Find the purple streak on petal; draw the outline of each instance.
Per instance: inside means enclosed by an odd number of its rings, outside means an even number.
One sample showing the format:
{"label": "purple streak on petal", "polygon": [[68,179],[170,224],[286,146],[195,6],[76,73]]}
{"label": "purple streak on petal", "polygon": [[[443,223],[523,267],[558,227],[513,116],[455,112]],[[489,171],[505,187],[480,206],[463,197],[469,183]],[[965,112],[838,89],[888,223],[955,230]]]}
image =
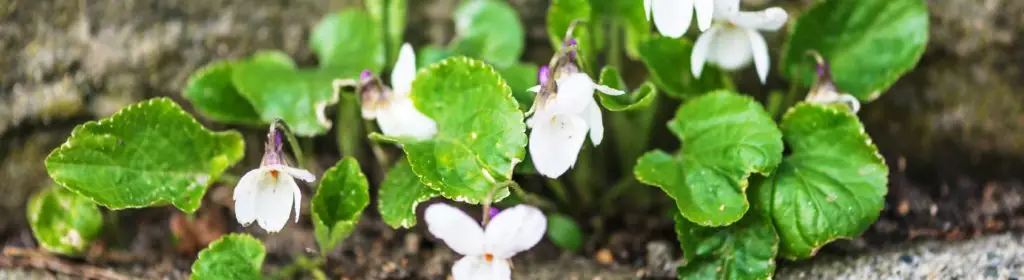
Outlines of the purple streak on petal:
{"label": "purple streak on petal", "polygon": [[550,75],[550,70],[549,66],[545,65],[539,69],[538,76],[539,84],[543,85],[547,83]]}
{"label": "purple streak on petal", "polygon": [[490,207],[488,212],[489,218],[489,219],[493,219],[495,216],[499,214],[501,210],[498,209],[494,207]]}
{"label": "purple streak on petal", "polygon": [[273,134],[274,140],[273,138],[274,143],[273,143],[275,148],[277,151],[281,151],[282,149],[283,142],[281,138],[281,132],[279,129],[275,129],[273,133],[274,135]]}

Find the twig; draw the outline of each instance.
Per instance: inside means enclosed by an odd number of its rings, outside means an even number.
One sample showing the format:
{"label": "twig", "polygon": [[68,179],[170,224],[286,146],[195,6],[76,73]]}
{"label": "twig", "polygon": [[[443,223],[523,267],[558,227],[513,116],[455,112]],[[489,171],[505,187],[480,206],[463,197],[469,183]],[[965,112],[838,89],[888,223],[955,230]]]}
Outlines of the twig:
{"label": "twig", "polygon": [[81,277],[87,279],[122,280],[133,279],[133,278],[116,272],[112,270],[97,267],[89,265],[81,265],[68,262],[48,253],[41,252],[35,249],[29,249],[14,247],[8,247],[3,249],[3,254],[0,258],[0,268],[30,268],[47,270],[67,275]]}

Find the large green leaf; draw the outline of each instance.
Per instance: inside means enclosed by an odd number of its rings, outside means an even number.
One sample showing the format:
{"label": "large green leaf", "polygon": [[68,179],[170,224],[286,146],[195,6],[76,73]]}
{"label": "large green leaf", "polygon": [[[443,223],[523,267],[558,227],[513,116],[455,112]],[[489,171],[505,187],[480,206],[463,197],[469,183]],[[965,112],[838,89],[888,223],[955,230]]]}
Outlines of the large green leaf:
{"label": "large green leaf", "polygon": [[650,73],[652,79],[667,95],[677,98],[691,98],[715,90],[733,88],[732,83],[727,74],[711,65],[705,65],[700,79],[692,76],[690,68],[690,55],[692,48],[692,43],[684,39],[675,39],[664,37],[654,37],[639,45],[640,57]]}
{"label": "large green leaf", "polygon": [[455,12],[454,19],[458,41],[454,42],[454,48],[457,53],[485,60],[499,68],[509,67],[516,63],[523,52],[525,36],[524,29],[515,9],[504,1],[494,0],[475,0],[462,2]]}
{"label": "large green leaf", "polygon": [[392,64],[396,60],[400,47],[404,43],[403,39],[405,26],[406,10],[407,5],[406,0],[365,0],[363,3],[378,26],[382,26],[384,31],[383,36],[386,40],[386,44],[381,45],[386,48],[387,57]]}
{"label": "large green leaf", "polygon": [[213,182],[229,167],[233,165],[243,157],[244,143],[240,134],[234,131],[212,132],[201,125],[178,105],[168,98],[156,98],[128,106],[107,119],[89,122],[76,127],[66,142],[47,157],[46,164],[49,175],[58,183],[110,209],[139,208],[170,203],[185,212],[191,213],[197,209],[208,186]]}
{"label": "large green leaf", "polygon": [[422,184],[417,176],[412,170],[408,162],[403,159],[396,164],[387,174],[380,186],[378,198],[378,207],[383,220],[389,225],[394,228],[404,227],[411,228],[416,225],[417,220],[416,213],[416,208],[418,204],[439,195],[437,192]]}
{"label": "large green leaf", "polygon": [[203,67],[192,74],[186,84],[183,94],[194,106],[200,114],[207,118],[221,122],[245,124],[258,124],[262,123],[258,114],[250,103],[240,94],[231,82],[232,61],[217,61]]}
{"label": "large green leaf", "polygon": [[601,71],[599,84],[622,90],[627,92],[627,94],[617,96],[601,94],[599,96],[602,106],[611,111],[623,111],[647,108],[652,103],[656,96],[657,92],[653,84],[646,82],[637,89],[631,92],[626,87],[621,77],[616,69],[612,66],[605,66]]}
{"label": "large green leaf", "polygon": [[539,69],[537,65],[530,63],[522,63],[520,64],[515,64],[500,70],[502,76],[507,82],[513,91],[513,95],[518,103],[521,111],[528,111],[534,102],[535,93],[528,91],[529,88],[538,84],[538,73]]}
{"label": "large green leaf", "polygon": [[261,268],[266,255],[263,243],[249,235],[239,234],[228,234],[215,241],[199,253],[198,258],[192,265],[192,274],[190,279],[196,280],[215,279],[261,279]]}
{"label": "large green leaf", "polygon": [[818,51],[831,62],[831,70],[838,87],[864,101],[874,100],[900,77],[912,69],[921,57],[927,45],[929,29],[929,17],[926,0],[867,0],[855,1],[830,0],[820,1],[809,10],[801,14],[791,26],[789,39],[784,45],[780,62],[782,74],[809,87],[816,79],[814,59],[806,54],[810,50]]}
{"label": "large green leaf", "polygon": [[710,228],[697,225],[676,214],[676,233],[683,250],[684,258],[687,263],[678,269],[678,279],[731,279],[741,280],[754,279],[771,279],[775,268],[775,256],[778,250],[779,238],[769,218],[760,212],[752,211],[739,221],[726,227]]}
{"label": "large green leaf", "polygon": [[593,67],[596,61],[597,48],[593,35],[596,31],[592,30],[588,23],[594,23],[591,21],[592,9],[589,0],[553,0],[548,10],[546,21],[547,21],[547,31],[553,47],[556,50],[561,49],[563,42],[565,36],[571,23],[576,20],[580,21],[575,28],[573,32],[573,36],[579,45],[578,58],[582,60],[583,69],[588,71],[594,71]]}
{"label": "large green leaf", "polygon": [[576,222],[570,217],[562,214],[554,213],[547,216],[548,223],[546,232],[546,236],[557,246],[565,250],[574,252],[579,250],[582,246],[584,242],[584,235],[582,230]]}
{"label": "large green leaf", "polygon": [[841,105],[827,106],[801,103],[790,110],[783,118],[782,129],[785,141],[792,153],[783,160],[774,174],[763,182],[766,188],[772,188],[771,215],[782,239],[781,254],[789,258],[806,258],[814,255],[818,248],[838,238],[851,238],[859,235],[875,221],[883,207],[886,192],[888,168],[857,118]]}
{"label": "large green leaf", "polygon": [[753,173],[768,174],[781,162],[783,146],[781,133],[763,107],[752,98],[728,91],[718,91],[694,99],[679,108],[674,119],[669,122],[668,127],[682,142],[682,148],[676,157],[659,150],[648,152],[639,159],[634,171],[637,178],[642,182],[659,187],[674,199],[681,214],[692,222],[705,226],[722,226],[738,221],[750,207],[744,191],[748,188],[748,177]]}
{"label": "large green leaf", "polygon": [[269,123],[280,117],[284,120],[295,134],[302,136],[311,136],[325,134],[332,124],[326,117],[325,108],[338,102],[338,96],[332,88],[332,79],[357,75],[359,70],[352,68],[354,72],[302,70],[296,69],[292,60],[280,51],[257,53],[248,59],[233,66],[232,81],[242,94],[254,107],[264,122]]}
{"label": "large green leaf", "polygon": [[362,70],[368,69],[376,73],[380,72],[386,63],[385,51],[382,38],[383,34],[377,21],[367,12],[357,9],[347,9],[326,17],[311,31],[310,46],[319,59],[321,68],[336,70],[342,73],[357,73]]}
{"label": "large green leaf", "polygon": [[352,233],[363,211],[369,203],[370,198],[367,179],[360,169],[358,162],[353,157],[346,157],[325,172],[317,190],[311,201],[311,210],[314,227],[315,235],[322,252],[330,251],[341,241]]}
{"label": "large green leaf", "polygon": [[31,198],[28,204],[27,214],[32,232],[42,247],[48,251],[65,255],[74,256],[83,254],[100,233],[103,225],[103,217],[98,207],[89,199],[59,186],[55,186],[42,191]]}

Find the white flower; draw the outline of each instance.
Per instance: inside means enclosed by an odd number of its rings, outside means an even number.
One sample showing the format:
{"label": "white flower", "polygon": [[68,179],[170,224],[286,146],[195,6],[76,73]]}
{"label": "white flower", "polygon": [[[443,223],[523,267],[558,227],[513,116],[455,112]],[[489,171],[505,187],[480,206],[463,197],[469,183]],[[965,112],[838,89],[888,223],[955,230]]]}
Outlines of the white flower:
{"label": "white flower", "polygon": [[817,64],[816,68],[817,80],[804,100],[810,103],[821,104],[844,103],[855,115],[859,110],[861,105],[857,98],[849,94],[840,91],[835,84],[831,73],[829,64],[824,59],[817,51],[812,51],[808,53],[815,58]]}
{"label": "white flower", "polygon": [[363,90],[360,94],[362,99],[362,114],[365,119],[376,119],[382,133],[388,136],[403,137],[410,137],[418,139],[430,139],[437,131],[437,123],[416,109],[409,97],[411,90],[412,83],[416,76],[415,54],[411,46],[407,42],[401,48],[395,67],[391,73],[392,90],[379,84],[379,80],[369,71],[364,71],[360,78]]}
{"label": "white flower", "polygon": [[644,0],[645,13],[649,21],[653,17],[654,24],[660,33],[665,36],[673,38],[680,38],[689,28],[693,15],[692,11],[695,10],[699,31],[705,31],[711,26],[712,20],[712,15],[714,11],[715,0]]}
{"label": "white flower", "polygon": [[284,163],[281,151],[281,141],[279,133],[272,127],[262,162],[260,167],[246,173],[239,181],[233,192],[236,218],[240,224],[247,226],[255,221],[264,229],[269,232],[278,232],[283,228],[289,217],[293,206],[295,214],[295,222],[298,222],[301,200],[301,192],[294,178],[310,182],[315,181],[315,176],[309,171],[288,166]]}
{"label": "white flower", "polygon": [[757,31],[774,31],[780,29],[788,19],[788,15],[783,9],[776,7],[756,12],[743,12],[739,10],[739,0],[717,0],[714,9],[714,22],[712,27],[698,37],[691,54],[691,72],[696,77],[700,77],[705,62],[713,63],[726,70],[737,70],[747,66],[752,60],[762,83],[766,81],[770,65],[769,52],[764,37]]}
{"label": "white flower", "polygon": [[530,249],[541,240],[546,230],[547,223],[546,218],[540,210],[531,206],[520,205],[501,211],[483,229],[475,220],[456,208],[442,203],[429,205],[425,211],[424,218],[431,233],[436,237],[442,240],[454,251],[465,256],[452,266],[452,275],[455,280],[474,279],[483,279],[498,280],[511,278],[511,271],[508,260],[517,253]]}

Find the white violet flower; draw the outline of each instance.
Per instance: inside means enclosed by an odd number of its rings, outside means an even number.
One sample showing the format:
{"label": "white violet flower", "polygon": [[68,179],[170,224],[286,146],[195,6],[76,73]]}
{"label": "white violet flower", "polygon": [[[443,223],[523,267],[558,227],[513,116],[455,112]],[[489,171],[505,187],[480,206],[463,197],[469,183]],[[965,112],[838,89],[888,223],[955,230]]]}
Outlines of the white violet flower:
{"label": "white violet flower", "polygon": [[831,73],[829,64],[821,56],[819,52],[811,51],[808,53],[816,59],[816,68],[817,80],[804,100],[810,103],[821,104],[844,103],[855,115],[859,110],[861,105],[857,98],[849,94],[840,91],[835,84]]}
{"label": "white violet flower", "polygon": [[[594,90],[611,95],[622,95],[623,91],[596,84],[586,73],[580,72],[575,62],[575,50],[555,56],[552,68],[542,67],[539,73],[540,85],[528,89],[538,95],[531,110],[532,116],[526,120],[526,125],[532,129],[529,136],[529,149],[535,168],[540,174],[552,178],[558,178],[574,165],[588,131],[592,143],[595,147],[602,142],[604,130],[600,108],[594,97]],[[570,39],[565,42],[570,49],[575,47],[575,40]]]}
{"label": "white violet flower", "polygon": [[380,80],[367,70],[361,73],[359,84],[359,94],[361,99],[363,119],[371,120],[376,119],[379,127],[384,135],[396,137],[410,137],[421,140],[433,137],[437,131],[437,123],[416,109],[409,96],[411,89],[412,83],[416,76],[415,53],[409,44],[405,43],[401,48],[396,64],[391,73],[391,82],[393,89],[383,85]]}
{"label": "white violet flower", "polygon": [[715,0],[644,0],[645,14],[648,20],[653,19],[654,25],[662,35],[672,38],[679,38],[689,29],[694,11],[696,14],[699,31],[704,31],[711,27]]}
{"label": "white violet flower", "polygon": [[526,205],[518,205],[501,211],[483,228],[472,218],[455,207],[441,203],[428,206],[424,215],[430,233],[442,240],[454,251],[464,256],[452,266],[452,275],[455,280],[478,279],[498,280],[511,278],[510,258],[518,253],[529,249],[539,242],[546,231],[547,221],[543,213],[537,208]]}
{"label": "white violet flower", "polygon": [[272,124],[265,151],[260,167],[246,173],[239,181],[233,192],[236,219],[242,225],[247,226],[255,221],[265,230],[272,233],[280,231],[286,223],[294,206],[295,222],[298,222],[301,202],[301,193],[295,179],[311,182],[315,181],[315,176],[307,170],[290,167],[284,162],[280,132]]}
{"label": "white violet flower", "polygon": [[764,38],[758,31],[775,31],[781,28],[788,19],[788,15],[782,8],[774,7],[756,12],[744,12],[739,10],[739,0],[717,0],[714,7],[714,21],[712,27],[698,37],[694,45],[691,55],[691,72],[696,77],[700,77],[705,62],[709,62],[729,71],[737,70],[746,67],[753,60],[759,79],[763,84],[766,80],[770,65],[769,51]]}

